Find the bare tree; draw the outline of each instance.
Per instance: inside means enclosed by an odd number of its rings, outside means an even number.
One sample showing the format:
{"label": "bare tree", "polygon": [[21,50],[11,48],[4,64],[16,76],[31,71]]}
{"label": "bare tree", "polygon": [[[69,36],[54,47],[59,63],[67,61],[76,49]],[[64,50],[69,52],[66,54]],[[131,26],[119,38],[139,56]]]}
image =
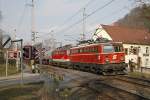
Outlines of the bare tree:
{"label": "bare tree", "polygon": [[[2,49],[2,30],[0,28],[0,49]],[[2,19],[2,12],[0,10],[0,23]]]}
{"label": "bare tree", "polygon": [[136,4],[137,3],[145,4],[150,3],[150,0],[135,0]]}
{"label": "bare tree", "polygon": [[123,18],[117,21],[116,24],[123,26],[131,27],[136,28],[145,28],[149,30],[150,30],[150,4],[145,4],[141,5],[137,7],[130,11],[130,13],[128,14]]}

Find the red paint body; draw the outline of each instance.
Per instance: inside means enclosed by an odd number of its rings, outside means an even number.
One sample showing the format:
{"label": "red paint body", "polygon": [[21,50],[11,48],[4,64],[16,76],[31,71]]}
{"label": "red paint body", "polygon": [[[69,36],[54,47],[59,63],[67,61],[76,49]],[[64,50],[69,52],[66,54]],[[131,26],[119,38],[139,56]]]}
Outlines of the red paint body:
{"label": "red paint body", "polygon": [[[114,63],[119,63],[124,62],[124,58],[125,54],[124,55],[122,44],[118,43],[97,43],[99,44],[84,45],[86,46],[75,47],[71,48],[70,53],[71,51],[70,57],[70,61],[76,63],[83,63],[98,64]],[[111,49],[114,49],[114,46],[120,49],[121,50],[117,52],[113,51],[111,52],[112,51],[108,52],[104,52],[104,48],[105,46],[109,46],[113,48]]]}
{"label": "red paint body", "polygon": [[67,53],[67,50],[55,50],[54,52],[53,50],[52,56],[52,60],[55,60],[64,61],[69,59],[69,57]]}
{"label": "red paint body", "polygon": [[54,64],[54,62],[57,63],[62,63],[60,64],[64,63],[63,64],[70,61],[69,57],[69,53],[70,51],[71,45],[65,45],[67,46],[60,47],[53,51],[52,54],[52,60]]}

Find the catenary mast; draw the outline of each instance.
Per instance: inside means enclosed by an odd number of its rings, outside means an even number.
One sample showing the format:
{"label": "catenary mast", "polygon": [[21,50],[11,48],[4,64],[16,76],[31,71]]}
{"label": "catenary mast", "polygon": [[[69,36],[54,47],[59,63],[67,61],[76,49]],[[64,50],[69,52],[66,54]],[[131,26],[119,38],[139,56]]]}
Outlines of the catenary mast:
{"label": "catenary mast", "polygon": [[35,26],[35,2],[36,1],[32,0],[32,3],[31,8],[32,6],[31,13],[31,37],[32,45],[36,44],[35,43],[35,33],[36,35]]}

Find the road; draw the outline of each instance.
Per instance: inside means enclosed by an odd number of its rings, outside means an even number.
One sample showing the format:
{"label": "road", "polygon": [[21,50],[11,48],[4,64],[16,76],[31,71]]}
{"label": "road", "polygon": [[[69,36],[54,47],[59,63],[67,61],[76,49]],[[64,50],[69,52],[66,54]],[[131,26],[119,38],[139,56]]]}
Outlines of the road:
{"label": "road", "polygon": [[42,78],[41,78],[39,73],[35,74],[34,74],[29,70],[31,69],[28,69],[27,65],[25,70],[24,68],[23,75],[23,80],[22,82],[21,79],[21,74],[13,75],[14,76],[2,77],[0,79],[0,87],[5,87],[10,85],[21,84],[23,82],[23,84],[36,82],[43,81]]}

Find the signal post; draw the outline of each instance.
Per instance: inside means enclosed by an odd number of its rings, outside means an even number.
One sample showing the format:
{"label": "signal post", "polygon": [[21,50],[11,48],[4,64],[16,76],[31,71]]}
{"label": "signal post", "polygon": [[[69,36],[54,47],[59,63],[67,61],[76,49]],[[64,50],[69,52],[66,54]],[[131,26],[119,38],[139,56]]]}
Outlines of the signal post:
{"label": "signal post", "polygon": [[[22,86],[23,84],[23,39],[18,39],[20,40],[15,40],[11,41],[12,43],[16,42],[20,42],[21,47],[20,50],[20,62],[21,74],[21,82],[20,80]],[[19,56],[19,53],[18,54]]]}

